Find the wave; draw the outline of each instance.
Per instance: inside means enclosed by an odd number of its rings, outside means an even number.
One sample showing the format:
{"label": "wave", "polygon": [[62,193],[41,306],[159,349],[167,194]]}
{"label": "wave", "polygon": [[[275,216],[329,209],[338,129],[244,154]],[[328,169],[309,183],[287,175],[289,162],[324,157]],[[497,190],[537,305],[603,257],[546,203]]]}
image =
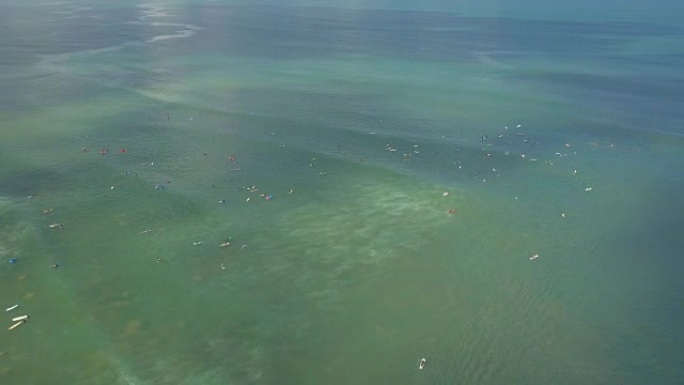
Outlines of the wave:
{"label": "wave", "polygon": [[[153,21],[147,19],[173,17],[174,15],[167,13],[163,7],[154,5],[140,5],[137,7],[144,10],[142,15],[138,16],[136,20],[127,21],[122,23],[124,25],[139,25],[147,27],[151,30],[158,28],[178,27],[178,30],[173,33],[168,33],[157,35],[146,39],[142,37],[138,40],[133,40],[110,46],[96,48],[57,54],[41,55],[41,60],[37,63],[37,67],[46,67],[53,71],[64,72],[65,68],[56,66],[69,60],[76,58],[101,54],[119,50],[133,46],[143,46],[143,45],[172,39],[189,38],[204,28],[190,24]],[[80,12],[90,10],[89,8],[78,8],[71,10],[59,11],[55,12],[62,14],[67,18],[71,18],[78,17]]]}
{"label": "wave", "polygon": [[156,22],[152,22],[150,25],[153,27],[180,27],[185,29],[178,30],[175,34],[158,35],[151,38],[146,41],[149,42],[154,42],[171,39],[182,38],[186,38],[193,35],[202,28],[190,24],[170,23]]}

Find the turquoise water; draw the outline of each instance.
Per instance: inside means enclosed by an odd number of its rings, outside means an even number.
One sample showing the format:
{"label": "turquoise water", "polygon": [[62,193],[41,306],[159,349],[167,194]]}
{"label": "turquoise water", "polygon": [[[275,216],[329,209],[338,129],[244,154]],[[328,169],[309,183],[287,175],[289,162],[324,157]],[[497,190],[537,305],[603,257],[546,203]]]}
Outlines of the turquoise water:
{"label": "turquoise water", "polygon": [[[5,327],[0,330],[0,383],[9,384],[679,384],[684,381],[684,290],[682,254],[684,162],[683,26],[676,21],[682,7],[661,2],[645,10],[637,4],[555,8],[491,3],[391,3],[267,2],[83,3],[66,1],[0,6],[0,219],[0,307],[20,306],[2,314]],[[12,317],[31,314],[29,321],[8,332]],[[429,364],[420,372],[416,363],[424,356]]]}

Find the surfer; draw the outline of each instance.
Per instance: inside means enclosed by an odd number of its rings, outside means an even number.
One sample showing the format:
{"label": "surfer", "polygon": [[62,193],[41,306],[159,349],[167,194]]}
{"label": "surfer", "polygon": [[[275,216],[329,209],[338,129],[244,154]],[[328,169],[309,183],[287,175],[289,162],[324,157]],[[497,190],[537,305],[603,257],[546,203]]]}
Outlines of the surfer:
{"label": "surfer", "polygon": [[418,365],[420,370],[424,369],[424,368],[426,365],[426,360],[427,359],[423,358],[419,361],[419,365]]}

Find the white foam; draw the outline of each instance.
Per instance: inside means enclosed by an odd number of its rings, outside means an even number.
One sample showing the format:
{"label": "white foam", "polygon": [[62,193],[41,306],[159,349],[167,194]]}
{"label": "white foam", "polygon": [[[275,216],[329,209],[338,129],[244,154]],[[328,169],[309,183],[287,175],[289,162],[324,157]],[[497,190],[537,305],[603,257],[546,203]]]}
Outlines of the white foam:
{"label": "white foam", "polygon": [[189,24],[174,23],[162,22],[152,22],[148,23],[141,23],[154,27],[177,27],[181,28],[174,34],[157,35],[146,41],[149,42],[156,42],[171,39],[182,38],[186,38],[194,35],[197,31],[203,29],[199,27]]}
{"label": "white foam", "polygon": [[173,35],[159,35],[155,36],[148,40],[148,42],[155,42],[172,39],[181,38],[186,38],[191,36],[195,34],[197,32],[194,30],[184,30],[180,31],[177,31],[177,33]]}

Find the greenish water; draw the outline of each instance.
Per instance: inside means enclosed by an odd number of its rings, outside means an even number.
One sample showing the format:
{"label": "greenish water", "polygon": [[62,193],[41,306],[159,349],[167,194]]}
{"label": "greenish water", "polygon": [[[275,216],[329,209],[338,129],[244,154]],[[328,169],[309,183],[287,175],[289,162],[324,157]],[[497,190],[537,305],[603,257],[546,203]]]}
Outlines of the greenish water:
{"label": "greenish water", "polygon": [[[682,27],[663,1],[637,21],[638,7],[604,8],[590,17],[529,5],[513,10],[491,2],[488,6],[402,3],[334,4],[316,2],[253,6],[227,2],[105,3],[50,2],[0,6],[0,81],[0,307],[21,306],[2,314],[5,327],[0,330],[0,384],[680,384],[684,378],[684,296],[682,246],[684,112]],[[30,313],[29,321],[8,332],[12,317]],[[423,356],[429,364],[421,372],[416,364]]]}

